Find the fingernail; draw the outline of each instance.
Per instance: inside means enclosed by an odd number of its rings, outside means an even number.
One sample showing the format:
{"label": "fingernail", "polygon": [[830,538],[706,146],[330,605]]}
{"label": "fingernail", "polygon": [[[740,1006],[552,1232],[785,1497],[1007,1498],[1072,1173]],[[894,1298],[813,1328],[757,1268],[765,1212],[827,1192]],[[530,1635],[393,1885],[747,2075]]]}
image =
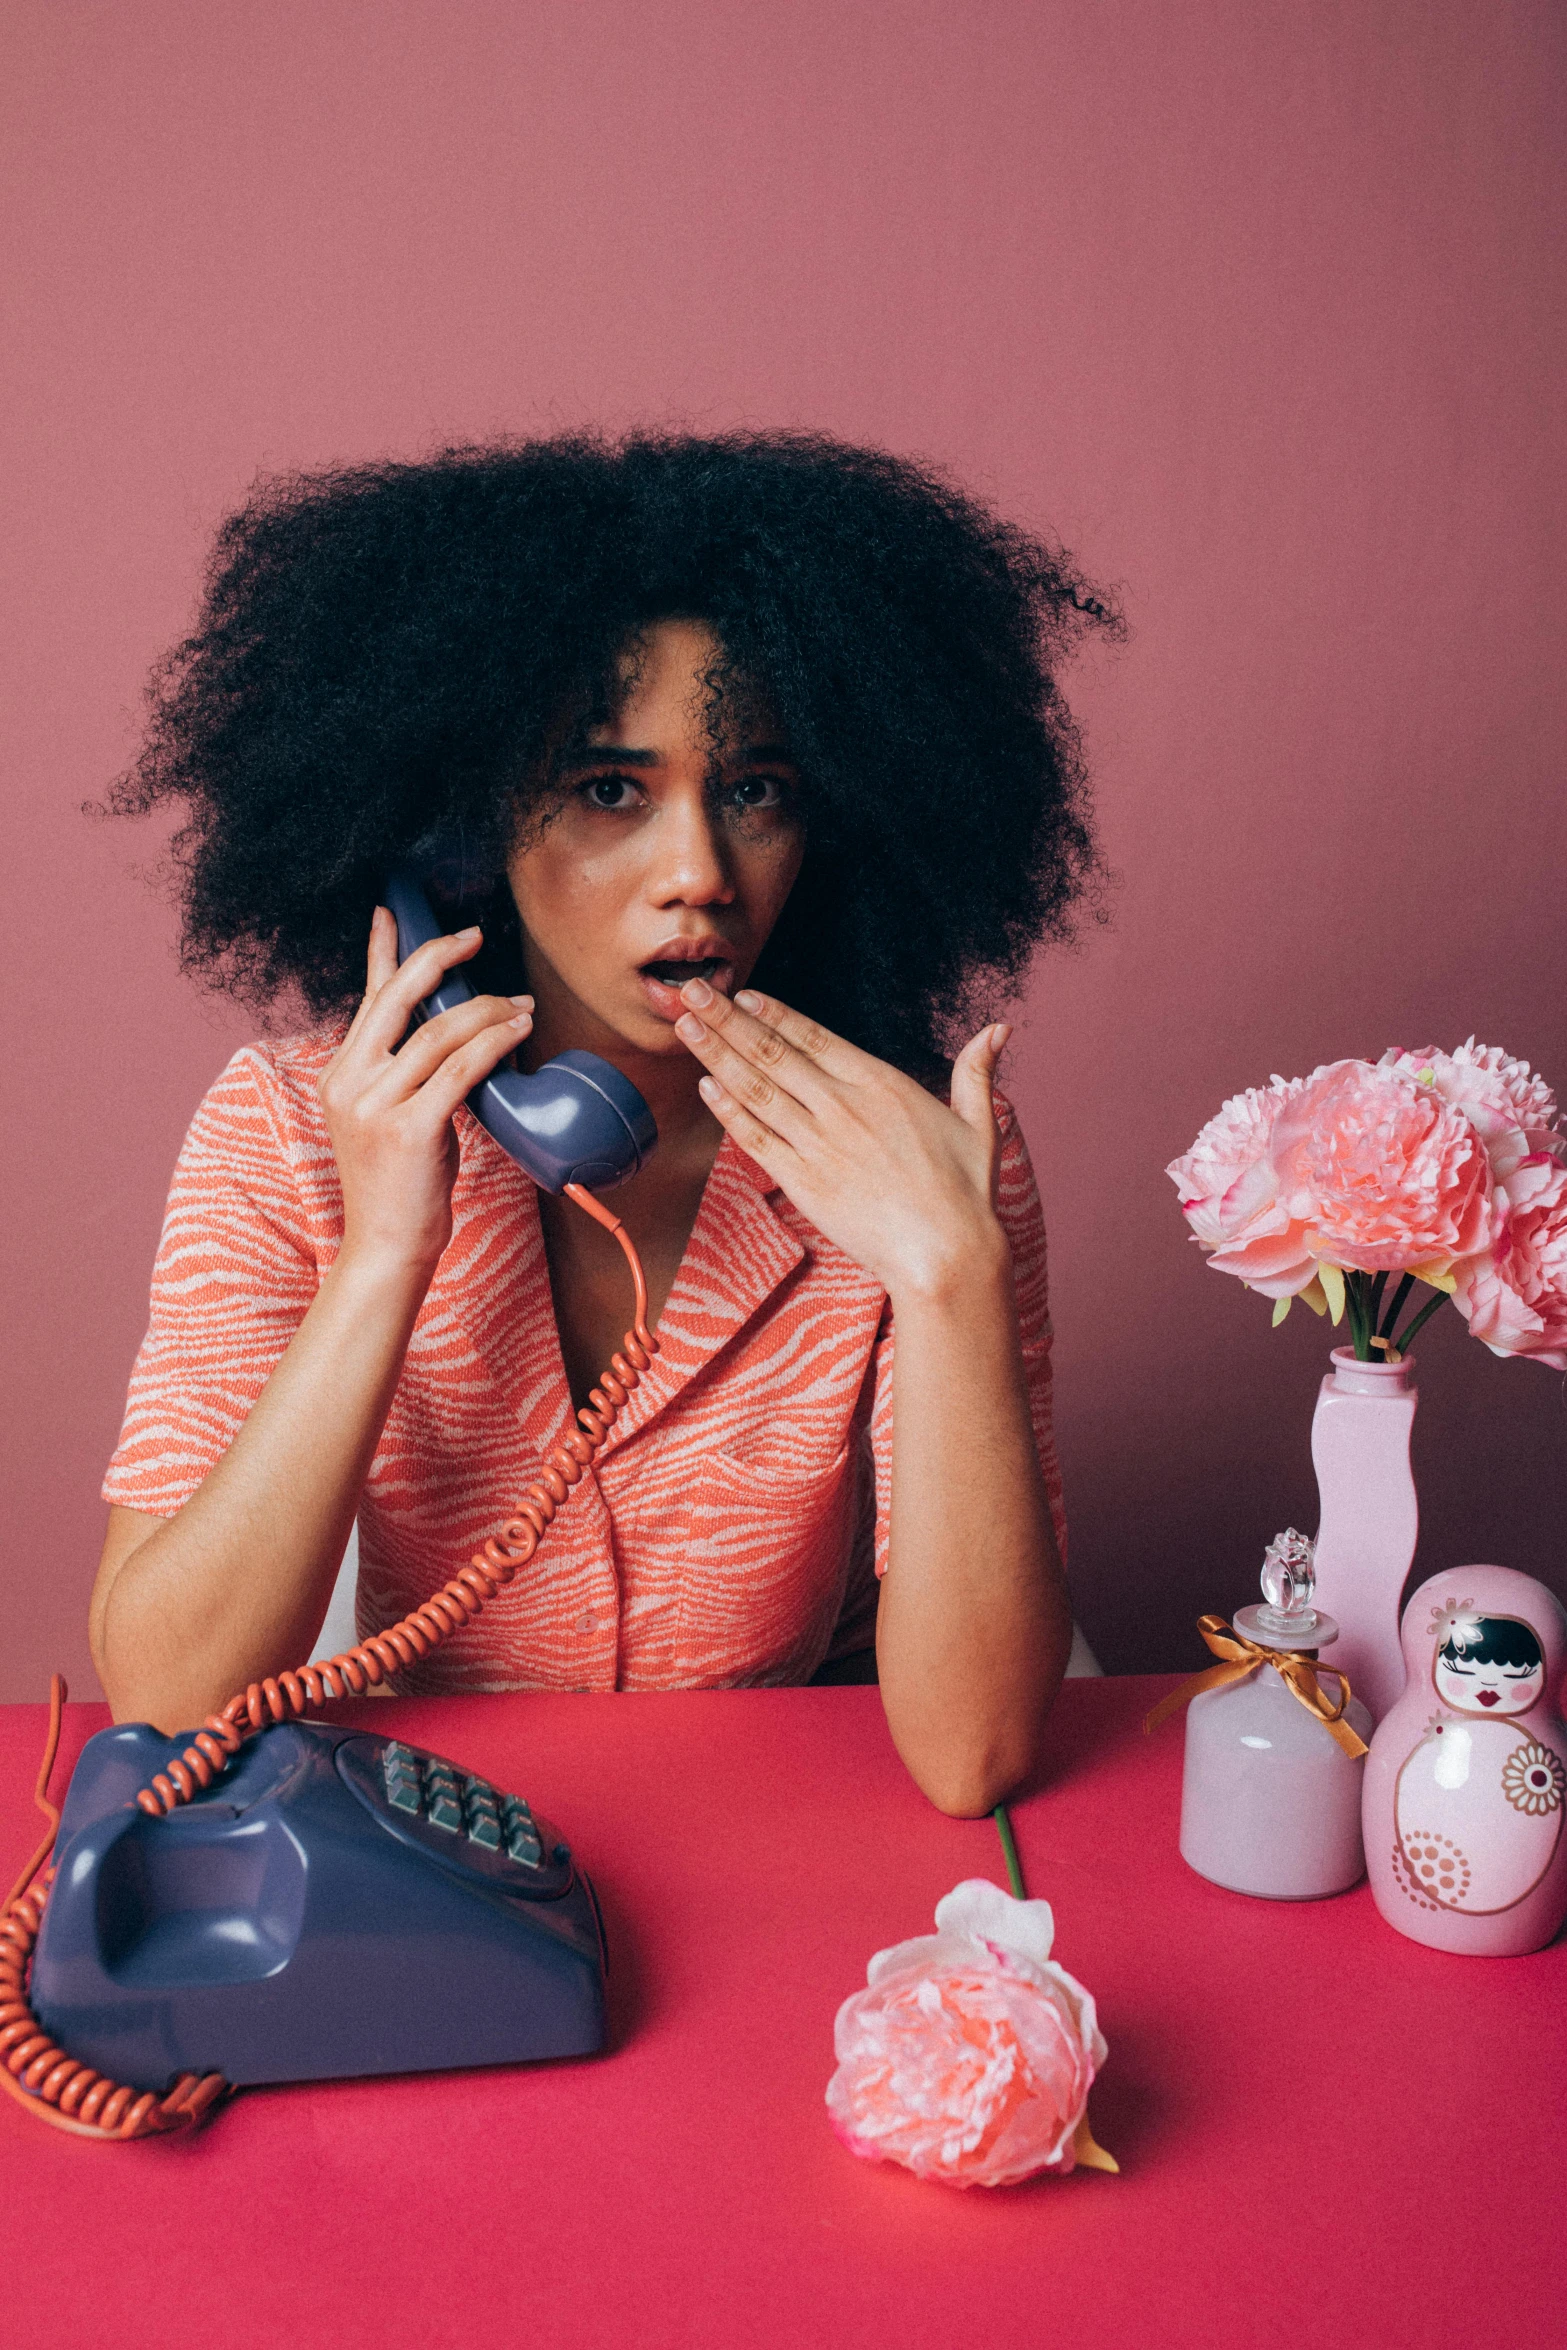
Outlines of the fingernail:
{"label": "fingernail", "polygon": [[755,1013],[761,1009],[763,999],[754,991],[747,989],[738,992],[734,999],[738,1006],[748,1012]]}
{"label": "fingernail", "polygon": [[534,1000],[531,994],[523,993],[511,995],[509,1000],[518,1006],[532,1009]]}
{"label": "fingernail", "polygon": [[460,941],[481,937],[482,933],[480,927],[476,925],[466,927],[454,935]]}
{"label": "fingernail", "polygon": [[704,980],[698,977],[687,981],[681,990],[684,1000],[700,1008],[707,1006],[712,1001],[713,992]]}
{"label": "fingernail", "polygon": [[699,1094],[709,1102],[715,1101],[721,1097],[722,1090],[717,1081],[710,1076],[704,1075],[699,1082]]}
{"label": "fingernail", "polygon": [[505,1025],[510,1029],[520,1031],[531,1027],[531,1013],[524,1012],[515,1017]]}
{"label": "fingernail", "polygon": [[705,1040],[707,1032],[702,1022],[693,1015],[685,1014],[676,1022],[676,1033],[685,1041],[692,1044]]}

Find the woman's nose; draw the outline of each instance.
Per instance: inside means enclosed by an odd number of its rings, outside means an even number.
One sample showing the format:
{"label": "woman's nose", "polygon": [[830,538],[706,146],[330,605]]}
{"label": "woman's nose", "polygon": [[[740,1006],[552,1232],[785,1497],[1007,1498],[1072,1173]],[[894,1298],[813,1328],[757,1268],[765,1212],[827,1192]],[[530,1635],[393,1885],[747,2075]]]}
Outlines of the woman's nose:
{"label": "woman's nose", "polygon": [[667,799],[654,832],[655,853],[650,878],[652,896],[658,904],[682,903],[695,904],[728,903],[735,897],[732,880],[704,795],[682,794]]}

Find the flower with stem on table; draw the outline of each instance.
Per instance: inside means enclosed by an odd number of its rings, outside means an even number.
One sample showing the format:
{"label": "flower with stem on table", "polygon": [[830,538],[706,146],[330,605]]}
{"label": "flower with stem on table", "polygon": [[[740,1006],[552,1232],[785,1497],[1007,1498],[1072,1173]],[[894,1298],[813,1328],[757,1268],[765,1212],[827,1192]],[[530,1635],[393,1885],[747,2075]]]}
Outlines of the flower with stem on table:
{"label": "flower with stem on table", "polygon": [[1076,2164],[1113,2170],[1119,2167],[1093,2142],[1086,2116],[1087,2093],[1107,2054],[1091,1994],[1050,1957],[1054,1928],[1050,1905],[1011,1896],[986,1879],[963,1881],[936,1906],[936,1935],[912,1939],[880,1952],[868,1964],[867,1988],[844,2001],[835,2023],[836,2070],[825,2093],[833,2126],[850,2150],[866,2159],[895,2161],[922,2176],[962,2187],[1010,2185],[1040,2171],[1070,2172]]}
{"label": "flower with stem on table", "polygon": [[[1567,1142],[1551,1090],[1527,1065],[1472,1039],[1452,1053],[1391,1049],[1377,1062],[1347,1059],[1232,1097],[1168,1170],[1194,1235],[1214,1266],[1275,1300],[1274,1322],[1282,1321],[1296,1296],[1337,1324],[1346,1317],[1356,1358],[1398,1360],[1449,1296],[1477,1335],[1494,1353],[1524,1355],[1567,1370]],[[1433,1293],[1398,1327],[1417,1283]]]}

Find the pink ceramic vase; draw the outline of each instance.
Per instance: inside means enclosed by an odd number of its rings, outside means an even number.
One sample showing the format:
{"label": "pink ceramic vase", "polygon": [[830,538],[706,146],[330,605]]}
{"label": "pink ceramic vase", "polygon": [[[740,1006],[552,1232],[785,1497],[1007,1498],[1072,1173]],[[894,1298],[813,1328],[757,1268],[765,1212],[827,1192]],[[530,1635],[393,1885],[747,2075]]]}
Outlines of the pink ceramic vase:
{"label": "pink ceramic vase", "polygon": [[1410,1460],[1410,1436],[1417,1398],[1409,1359],[1395,1364],[1356,1361],[1351,1349],[1339,1348],[1321,1384],[1312,1427],[1312,1451],[1319,1489],[1321,1518],[1315,1542],[1316,1602],[1340,1627],[1334,1659],[1376,1722],[1395,1704],[1404,1686],[1404,1663],[1399,1638],[1399,1604],[1418,1538],[1418,1510]]}
{"label": "pink ceramic vase", "polygon": [[1550,1942],[1567,1914],[1567,1842],[1563,1836],[1567,1735],[1555,1709],[1567,1624],[1559,1603],[1540,1582],[1506,1568],[1480,1564],[1433,1577],[1417,1588],[1404,1615],[1402,1640],[1409,1678],[1403,1695],[1377,1728],[1364,1769],[1363,1836],[1372,1893],[1382,1916],[1408,1938],[1445,1951],[1484,1956],[1517,1955]]}

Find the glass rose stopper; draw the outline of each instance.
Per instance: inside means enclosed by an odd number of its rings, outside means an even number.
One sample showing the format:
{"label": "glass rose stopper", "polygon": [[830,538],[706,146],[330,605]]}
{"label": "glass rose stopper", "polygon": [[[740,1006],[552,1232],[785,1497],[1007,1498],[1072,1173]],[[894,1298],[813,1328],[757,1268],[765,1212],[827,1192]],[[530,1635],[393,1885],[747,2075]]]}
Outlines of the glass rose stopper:
{"label": "glass rose stopper", "polygon": [[1261,1574],[1261,1586],[1266,1606],[1257,1612],[1269,1628],[1280,1631],[1302,1629],[1316,1620],[1311,1605],[1315,1589],[1314,1542],[1292,1527],[1278,1534],[1266,1548]]}
{"label": "glass rose stopper", "polygon": [[1233,1620],[1236,1629],[1261,1646],[1280,1650],[1295,1649],[1315,1652],[1337,1640],[1339,1628],[1334,1618],[1312,1607],[1315,1586],[1314,1542],[1291,1527],[1275,1537],[1266,1550],[1260,1578],[1265,1603],[1237,1609]]}

